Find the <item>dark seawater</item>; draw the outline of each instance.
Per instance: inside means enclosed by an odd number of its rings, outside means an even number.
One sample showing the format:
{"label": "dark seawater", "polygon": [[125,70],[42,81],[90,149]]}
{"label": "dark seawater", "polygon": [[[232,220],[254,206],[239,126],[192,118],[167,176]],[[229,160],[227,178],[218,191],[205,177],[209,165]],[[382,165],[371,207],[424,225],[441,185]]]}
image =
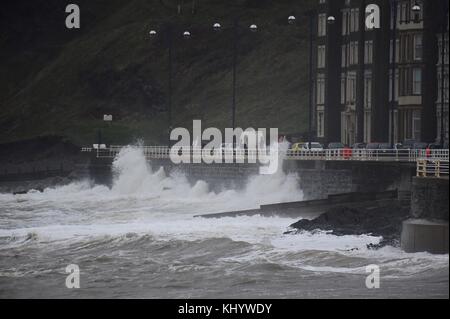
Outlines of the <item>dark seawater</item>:
{"label": "dark seawater", "polygon": [[[121,153],[114,163],[117,175],[114,187],[92,186],[86,182],[20,195],[0,194],[0,298],[410,298],[449,298],[449,255],[437,256],[424,253],[406,254],[398,248],[388,247],[375,251],[366,249],[366,244],[379,242],[380,238],[365,236],[348,236],[338,237],[325,233],[282,235],[296,219],[253,217],[224,218],[216,220],[193,218],[198,214],[253,208],[262,203],[301,200],[302,194],[294,175],[259,176],[250,180],[244,191],[227,190],[217,194],[209,192],[207,184],[200,182],[191,187],[183,176],[165,176],[161,170],[152,171],[138,149],[130,148]],[[381,288],[371,290],[366,288],[366,265],[379,265],[381,274]],[[65,283],[67,275],[65,270],[70,263],[80,267],[80,289],[67,289]]]}

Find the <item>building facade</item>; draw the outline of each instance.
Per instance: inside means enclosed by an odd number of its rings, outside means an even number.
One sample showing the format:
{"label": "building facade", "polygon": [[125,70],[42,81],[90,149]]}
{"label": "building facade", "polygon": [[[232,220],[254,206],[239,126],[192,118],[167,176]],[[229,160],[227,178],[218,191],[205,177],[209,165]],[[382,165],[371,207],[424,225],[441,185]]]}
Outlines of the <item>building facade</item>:
{"label": "building facade", "polygon": [[[443,143],[448,149],[449,141],[449,33],[448,26],[446,31],[438,35],[439,57],[437,66],[438,98],[436,103],[437,117],[437,134],[438,140],[441,144],[442,137],[443,135]],[[445,98],[442,100],[442,95]],[[442,118],[442,113],[445,116]]]}
{"label": "building facade", "polygon": [[[436,18],[442,10],[445,1],[437,0],[318,0],[315,54],[316,54],[315,89],[315,122],[318,139],[323,142],[341,142],[348,145],[356,143],[391,142],[395,143],[411,139],[418,141],[434,142],[436,138],[437,124],[436,102],[438,97],[437,86],[438,43],[437,34],[440,26]],[[370,4],[376,4],[380,9],[380,28],[366,29],[366,6]]]}

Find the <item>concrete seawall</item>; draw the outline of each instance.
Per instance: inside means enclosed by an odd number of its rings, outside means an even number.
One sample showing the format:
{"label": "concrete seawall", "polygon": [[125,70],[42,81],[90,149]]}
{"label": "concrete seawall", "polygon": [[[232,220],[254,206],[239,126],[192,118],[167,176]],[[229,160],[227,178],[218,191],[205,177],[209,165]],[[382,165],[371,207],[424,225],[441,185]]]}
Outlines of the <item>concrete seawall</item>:
{"label": "concrete seawall", "polygon": [[212,218],[218,218],[244,216],[252,216],[256,215],[267,216],[280,216],[294,218],[302,217],[308,219],[316,218],[331,208],[337,205],[343,205],[350,207],[372,206],[376,203],[397,201],[398,195],[398,191],[386,191],[388,192],[372,193],[348,193],[336,195],[330,195],[325,199],[294,202],[279,203],[263,205],[258,209],[210,214],[198,215],[193,217]]}
{"label": "concrete seawall", "polygon": [[412,190],[411,214],[414,218],[421,219],[425,219],[449,221],[449,179],[434,178],[430,177],[425,178],[413,177]]}
{"label": "concrete seawall", "polygon": [[[356,192],[382,192],[388,190],[397,190],[407,193],[411,192],[412,178],[415,174],[415,163],[381,163],[355,162],[289,161],[283,161],[283,172],[295,174],[298,176],[299,186],[303,192],[305,200],[324,199],[329,195]],[[259,173],[259,166],[255,164],[185,164],[175,165],[168,159],[157,159],[149,161],[154,169],[163,167],[166,173],[183,172],[192,184],[201,179],[209,184],[212,190],[220,190],[227,187],[241,188],[245,186],[249,178]],[[93,158],[90,167],[90,174],[96,182],[109,185],[112,181],[111,168],[112,160],[107,158]]]}
{"label": "concrete seawall", "polygon": [[335,194],[357,192],[367,193],[374,192],[382,192],[388,190],[398,190],[402,192],[411,192],[412,179],[415,174],[415,163],[409,163],[364,162],[346,161],[333,161],[328,162],[318,161],[285,161],[285,171],[288,172],[298,173],[300,180],[300,185],[307,199],[316,199],[325,198],[331,194]]}
{"label": "concrete seawall", "polygon": [[441,178],[419,177],[414,177],[412,185],[411,219],[404,222],[402,231],[401,242],[402,249],[408,252],[427,252],[437,254],[447,254],[449,251],[449,180]]}

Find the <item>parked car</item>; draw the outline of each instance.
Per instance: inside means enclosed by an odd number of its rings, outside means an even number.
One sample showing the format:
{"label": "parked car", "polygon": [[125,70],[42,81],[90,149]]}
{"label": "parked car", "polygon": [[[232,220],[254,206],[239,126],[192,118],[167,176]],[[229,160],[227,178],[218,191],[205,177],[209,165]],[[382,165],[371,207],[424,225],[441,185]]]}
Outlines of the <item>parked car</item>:
{"label": "parked car", "polygon": [[345,147],[345,145],[339,142],[333,142],[328,145],[327,149],[335,150],[336,149],[344,149]]}
{"label": "parked car", "polygon": [[366,143],[355,143],[352,148],[355,150],[357,150],[366,149],[367,145]]}
{"label": "parked car", "polygon": [[378,150],[380,147],[380,143],[369,143],[368,145],[367,143],[366,149],[369,150]]}
{"label": "parked car", "polygon": [[291,150],[295,151],[299,151],[303,150],[303,147],[305,143],[296,143],[291,146]]}
{"label": "parked car", "polygon": [[438,143],[430,143],[428,147],[433,150],[437,150],[442,149],[442,146]]}
{"label": "parked car", "polygon": [[429,143],[419,142],[415,141],[417,140],[410,139],[409,140],[405,140],[402,144],[397,147],[398,152],[397,152],[399,157],[405,157],[418,156],[422,155],[419,153],[421,153],[425,154],[425,150],[429,147]]}
{"label": "parked car", "polygon": [[416,150],[424,150],[428,148],[428,144],[427,143],[419,142],[420,143],[416,143],[413,145],[413,149]]}
{"label": "parked car", "polygon": [[355,157],[359,157],[364,156],[366,152],[365,152],[367,145],[366,143],[355,143],[352,147],[353,152],[353,156]]}
{"label": "parked car", "polygon": [[[302,150],[309,151],[307,150],[316,151],[323,151],[324,149],[322,144],[316,142],[312,142],[310,143],[305,143],[302,148]],[[310,145],[311,143],[311,147],[310,149]]]}
{"label": "parked car", "polygon": [[403,141],[402,145],[401,143],[401,148],[404,149],[414,149],[414,145],[418,142],[417,141],[412,139],[408,139],[408,140]]}
{"label": "parked car", "polygon": [[396,155],[399,157],[404,158],[406,158],[410,156],[411,149],[410,146],[404,146],[404,145],[400,143],[396,143],[398,144],[395,144]]}
{"label": "parked car", "polygon": [[394,147],[390,144],[392,143],[380,143],[378,146],[378,155],[382,157],[392,157],[396,156],[396,154],[395,145]]}
{"label": "parked car", "polygon": [[380,143],[368,143],[366,146],[366,148],[365,155],[370,157],[372,156],[376,157],[378,155],[378,151]]}
{"label": "parked car", "polygon": [[383,150],[391,150],[395,149],[395,144],[394,146],[390,143],[380,143],[378,146],[379,149],[381,150],[385,149]]}
{"label": "parked car", "polygon": [[327,154],[329,156],[335,156],[335,157],[339,156],[339,157],[343,155],[343,151],[345,147],[345,145],[341,143],[337,142],[333,142],[335,143],[329,143],[327,149],[328,149]]}

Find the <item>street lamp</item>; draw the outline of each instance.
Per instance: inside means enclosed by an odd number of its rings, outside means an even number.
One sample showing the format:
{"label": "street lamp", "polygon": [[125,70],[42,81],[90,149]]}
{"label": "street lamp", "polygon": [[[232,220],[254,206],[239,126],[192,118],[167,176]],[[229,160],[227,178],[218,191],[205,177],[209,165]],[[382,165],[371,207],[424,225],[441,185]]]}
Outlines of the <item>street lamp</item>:
{"label": "street lamp", "polygon": [[421,9],[420,5],[416,2],[412,7],[412,11],[414,14],[414,19],[415,23],[419,23],[420,21],[420,17],[419,12],[420,14]]}
{"label": "street lamp", "polygon": [[[312,136],[312,123],[314,107],[313,102],[314,89],[313,78],[313,49],[314,33],[313,35],[314,29],[314,23],[315,11],[308,11],[304,14],[309,18],[309,106],[308,129],[308,146],[311,150]],[[296,25],[297,19],[294,15],[290,15],[287,20],[289,25]],[[327,21],[327,25],[333,25],[336,20],[334,16],[328,16]]]}
{"label": "street lamp", "polygon": [[445,9],[442,14],[441,31],[441,103],[440,126],[440,145],[443,149],[445,146],[445,123],[444,119],[445,115],[445,68],[446,39],[446,35],[448,20],[448,3],[449,2],[445,1]]}
{"label": "street lamp", "polygon": [[[326,47],[329,48],[331,47],[330,42],[331,44],[330,35],[330,28],[334,25],[336,20],[335,16],[331,15],[330,14],[327,18],[326,23],[326,30],[327,42]],[[326,110],[324,114],[324,119],[325,123],[328,123],[328,128],[329,126],[330,120],[332,120],[336,121],[338,119],[329,119],[331,118],[330,109],[328,98],[324,99]],[[329,69],[327,66],[325,80],[327,84],[328,86],[329,84]],[[329,58],[330,50],[326,49],[326,57],[327,65],[329,62]],[[328,134],[325,135],[328,140],[329,140],[330,136],[329,132]],[[334,112],[331,113],[334,114]]]}
{"label": "street lamp", "polygon": [[[101,125],[97,132],[97,141],[98,149],[99,149],[103,148],[102,139],[102,127],[100,127],[104,125]],[[113,115],[109,114],[104,114],[103,117],[103,123],[108,123],[108,127],[109,125],[110,127],[113,120]],[[106,143],[105,144],[106,146]]]}
{"label": "street lamp", "polygon": [[296,23],[296,17],[292,15],[288,17],[288,23],[292,25]]}
{"label": "street lamp", "polygon": [[185,39],[189,39],[191,37],[191,33],[189,31],[185,31],[184,33],[183,31],[183,36]]}
{"label": "street lamp", "polygon": [[392,54],[391,58],[392,62],[391,89],[390,117],[390,125],[391,123],[390,132],[390,140],[391,148],[394,149],[395,140],[394,142],[395,136],[395,125],[394,121],[396,97],[395,95],[396,67],[396,56],[397,44],[396,40],[397,36],[397,4],[398,4],[397,0],[391,0],[390,3],[391,7],[392,25]]}
{"label": "street lamp", "polygon": [[415,13],[417,13],[421,11],[421,8],[419,4],[417,3],[415,3],[412,8],[412,11]]}
{"label": "street lamp", "polygon": [[253,24],[249,26],[249,28],[252,32],[256,32],[258,29],[257,25],[255,24]]}
{"label": "street lamp", "polygon": [[[309,10],[306,14],[309,18],[309,103],[308,126],[308,148],[311,149],[312,137],[312,123],[314,106],[313,105],[313,90],[314,86],[313,83],[313,41],[314,35],[313,37],[314,21],[314,12]],[[288,24],[295,25],[297,20],[295,16],[292,15],[288,17]]]}
{"label": "street lamp", "polygon": [[[233,81],[232,90],[232,106],[231,123],[233,130],[236,128],[236,101],[237,79],[238,49],[239,35],[238,31],[239,27],[239,18],[235,18],[233,26],[233,35],[234,33],[233,42],[233,70],[232,83]],[[217,32],[222,30],[222,26],[219,22],[213,23],[213,30]],[[257,24],[252,24],[247,28],[252,32],[257,32],[258,28]]]}
{"label": "street lamp", "polygon": [[[392,54],[391,58],[392,62],[392,69],[391,92],[390,115],[390,121],[391,125],[390,130],[390,136],[391,148],[394,148],[395,140],[395,110],[396,98],[395,94],[396,86],[396,71],[397,39],[397,12],[398,0],[391,0],[390,3],[391,8],[392,26]],[[419,6],[417,2],[413,5],[412,10],[415,15],[415,21],[418,22],[419,18],[419,13],[421,10],[420,4]]]}
{"label": "street lamp", "polygon": [[[168,146],[170,147],[171,142],[170,138],[170,134],[172,130],[172,106],[173,84],[173,27],[169,24],[167,29],[165,35],[167,39],[168,49],[168,99],[167,103],[168,123]],[[152,28],[149,32],[150,38],[154,38],[158,36],[158,32]],[[191,37],[191,32],[187,30],[182,33],[183,38],[188,39]]]}
{"label": "street lamp", "polygon": [[333,25],[335,23],[336,19],[334,16],[331,15],[327,17],[327,22],[329,25]]}

